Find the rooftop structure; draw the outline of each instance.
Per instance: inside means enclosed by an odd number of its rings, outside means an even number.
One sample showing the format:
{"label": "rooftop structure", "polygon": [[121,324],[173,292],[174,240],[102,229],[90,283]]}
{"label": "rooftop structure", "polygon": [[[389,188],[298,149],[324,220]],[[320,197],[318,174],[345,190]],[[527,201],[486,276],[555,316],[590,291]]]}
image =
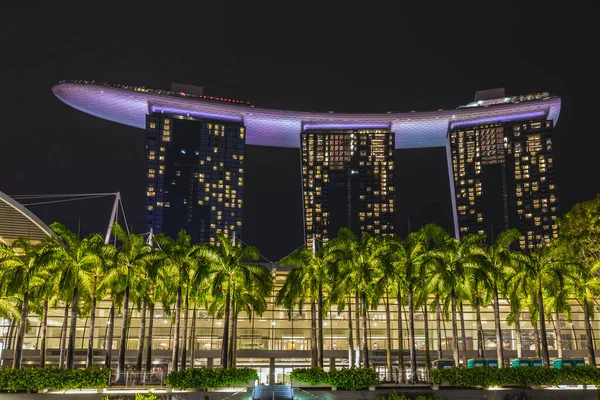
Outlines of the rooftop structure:
{"label": "rooftop structure", "polygon": [[247,133],[246,143],[252,145],[300,148],[300,133],[308,129],[388,129],[395,133],[395,145],[397,149],[412,148],[445,147],[448,132],[458,127],[539,118],[550,119],[556,125],[560,111],[561,101],[559,97],[543,93],[476,101],[455,109],[421,112],[343,113],[324,113],[270,109],[253,106],[247,101],[130,86],[113,85],[89,81],[62,81],[51,89],[60,100],[76,109],[101,118],[141,129],[146,129],[146,116],[153,113],[166,113],[213,120],[236,122],[246,127]]}
{"label": "rooftop structure", "polygon": [[6,244],[10,245],[15,239],[22,238],[28,239],[33,242],[37,242],[54,235],[51,229],[32,213],[17,201],[0,191],[0,243]]}

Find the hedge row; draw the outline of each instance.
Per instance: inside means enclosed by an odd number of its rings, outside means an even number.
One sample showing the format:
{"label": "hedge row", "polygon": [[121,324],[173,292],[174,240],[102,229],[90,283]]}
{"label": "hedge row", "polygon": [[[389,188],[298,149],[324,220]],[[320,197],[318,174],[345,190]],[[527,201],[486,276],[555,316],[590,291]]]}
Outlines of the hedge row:
{"label": "hedge row", "polygon": [[48,367],[29,369],[18,369],[4,368],[0,369],[0,390],[6,390],[10,392],[21,391],[33,392],[46,389],[61,390],[91,388],[102,388],[106,387],[111,373],[110,369],[93,366],[85,369],[77,369],[71,370],[63,368]]}
{"label": "hedge row", "polygon": [[409,395],[405,394],[402,393],[398,394],[394,391],[393,391],[387,395],[382,397],[378,397],[378,400],[439,400],[438,398],[422,394]]}
{"label": "hedge row", "polygon": [[556,386],[564,382],[575,384],[600,385],[600,369],[591,366],[579,367],[570,367],[566,366],[560,369],[549,367],[540,367],[530,368],[526,367],[508,368],[489,368],[485,367],[471,368],[458,368],[454,367],[449,369],[435,370],[430,371],[432,383],[438,385],[443,382],[453,387],[468,387],[513,386],[521,387],[536,386]]}
{"label": "hedge row", "polygon": [[327,372],[319,367],[312,367],[310,368],[294,368],[290,374],[290,378],[299,381],[305,382],[314,385],[322,383],[341,388],[351,390],[362,389],[379,384],[379,377],[376,371],[370,368],[356,368],[356,367],[337,369],[334,368]]}
{"label": "hedge row", "polygon": [[168,374],[166,378],[165,383],[169,386],[176,389],[205,389],[221,387],[226,387],[230,385],[240,384],[244,384],[249,381],[258,379],[258,375],[255,369],[251,368],[236,368],[226,369],[202,367],[203,368],[196,368],[179,371],[174,371]]}

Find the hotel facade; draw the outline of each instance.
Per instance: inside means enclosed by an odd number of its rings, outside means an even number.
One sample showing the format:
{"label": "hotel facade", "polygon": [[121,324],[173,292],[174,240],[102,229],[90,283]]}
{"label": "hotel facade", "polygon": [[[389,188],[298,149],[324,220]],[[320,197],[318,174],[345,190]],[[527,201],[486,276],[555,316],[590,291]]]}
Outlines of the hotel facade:
{"label": "hotel facade", "polygon": [[[378,236],[395,233],[395,199],[403,195],[394,188],[394,149],[446,147],[456,237],[470,233],[484,233],[490,238],[509,228],[518,228],[522,234],[519,247],[530,250],[555,237],[557,209],[552,136],[560,112],[561,98],[545,93],[509,97],[498,91],[478,92],[474,102],[453,109],[424,112],[366,114],[314,113],[260,108],[243,101],[207,96],[199,91],[158,90],[82,81],[59,82],[52,90],[61,101],[91,115],[146,130],[146,227],[172,235],[184,227],[196,241],[210,242],[218,230],[228,236],[242,236],[244,145],[298,148],[301,156],[305,244],[330,240],[342,226]],[[251,319],[242,312],[238,320],[237,365],[257,368],[262,383],[288,383],[291,368],[310,365],[310,311],[294,312],[290,320],[287,311],[274,303],[289,268],[269,263],[276,283],[264,316]],[[194,332],[189,332],[189,359],[194,366],[219,365],[223,320],[198,307],[189,313],[196,316]],[[574,303],[572,324],[563,317],[547,325],[551,357],[556,355],[559,342],[567,355],[587,357],[583,311]],[[333,306],[324,320],[325,367],[348,365],[348,316]],[[443,320],[438,330],[434,313],[424,319],[423,310],[416,310],[416,337],[420,375],[424,374],[425,320],[428,324],[428,339],[433,359],[439,343],[446,358],[452,355],[452,323]],[[384,303],[368,311],[369,325],[368,344],[373,364],[381,374],[385,374],[386,319]],[[168,367],[173,329],[169,317],[157,306],[154,317],[154,362],[158,370]],[[112,344],[105,341],[109,304],[99,306],[96,337],[99,363],[108,347],[118,348],[118,333]],[[465,311],[466,336],[458,339],[466,343],[469,358],[477,355],[477,335],[475,312],[467,303]],[[483,309],[484,347],[487,356],[495,357],[497,347],[491,306]],[[49,360],[55,363],[63,311],[54,309],[50,321]],[[522,338],[525,357],[535,355],[535,331],[526,312],[522,316]],[[37,362],[38,322],[33,316],[27,340],[24,364]],[[134,310],[129,332],[127,362],[135,362],[140,315]],[[505,357],[516,357],[515,327],[502,322]],[[79,363],[85,359],[86,319],[78,320]],[[392,348],[398,349],[398,304],[391,304]],[[501,321],[505,321],[510,312],[507,302],[500,301]],[[593,322],[595,337],[600,335],[598,322]],[[403,348],[409,349],[405,325]],[[399,357],[393,352],[393,362],[396,369]]]}

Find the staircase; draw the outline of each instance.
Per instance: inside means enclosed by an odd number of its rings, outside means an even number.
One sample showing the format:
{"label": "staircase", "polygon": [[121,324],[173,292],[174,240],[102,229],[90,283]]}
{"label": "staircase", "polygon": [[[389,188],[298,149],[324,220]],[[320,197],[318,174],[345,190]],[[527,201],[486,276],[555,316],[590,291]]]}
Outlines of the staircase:
{"label": "staircase", "polygon": [[291,386],[287,385],[272,385],[268,386],[263,385],[259,386],[254,386],[252,393],[252,400],[293,400],[293,390]]}

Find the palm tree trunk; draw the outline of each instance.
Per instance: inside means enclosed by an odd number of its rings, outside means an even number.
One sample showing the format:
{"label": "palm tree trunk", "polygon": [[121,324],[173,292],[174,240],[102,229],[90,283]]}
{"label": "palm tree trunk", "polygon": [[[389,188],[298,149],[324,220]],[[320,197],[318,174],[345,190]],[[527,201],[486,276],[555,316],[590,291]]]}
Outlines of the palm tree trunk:
{"label": "palm tree trunk", "polygon": [[517,352],[517,356],[518,358],[522,358],[522,338],[520,320],[520,312],[516,311],[515,328],[516,342]]}
{"label": "palm tree trunk", "polygon": [[462,347],[462,356],[463,366],[467,366],[467,358],[466,337],[466,332],[465,328],[464,315],[463,303],[461,300],[459,303],[459,309],[461,321],[461,325]]}
{"label": "palm tree trunk", "polygon": [[6,341],[7,345],[6,344],[6,349],[10,349],[12,348],[14,344],[13,335],[15,328],[16,330],[17,321],[16,319],[12,319],[7,333],[7,337]]}
{"label": "palm tree trunk", "polygon": [[323,334],[323,290],[322,283],[319,283],[318,294],[318,344],[317,342],[318,348],[318,366],[323,367],[323,347],[324,343]]}
{"label": "palm tree trunk", "polygon": [[130,288],[128,284],[125,289],[123,301],[122,322],[120,342],[119,351],[117,371],[117,384],[125,384],[125,376],[124,372],[125,368],[126,348],[127,342],[127,336],[128,314],[129,312],[128,305]]}
{"label": "palm tree trunk", "polygon": [[21,312],[21,316],[14,353],[12,369],[21,369],[22,352],[23,344],[26,329],[26,325],[28,314],[29,291],[23,294],[23,299]]}
{"label": "palm tree trunk", "polygon": [[236,366],[237,339],[237,318],[238,314],[237,310],[237,306],[234,302],[234,306],[232,308],[236,312],[231,316],[233,317],[232,324],[231,334],[230,347],[230,363],[229,361],[230,368],[235,368]]}
{"label": "palm tree trunk", "polygon": [[429,335],[428,316],[428,307],[426,301],[423,307],[424,323],[425,348],[425,364],[427,371],[429,371],[431,367],[430,343]]}
{"label": "palm tree trunk", "polygon": [[311,366],[318,366],[318,356],[317,341],[316,334],[317,336],[316,319],[316,304],[314,300],[311,303]]}
{"label": "palm tree trunk", "polygon": [[181,359],[181,370],[185,370],[187,366],[187,337],[188,325],[189,317],[188,319],[189,309],[189,294],[186,286],[186,291],[184,303],[184,314],[183,331]]}
{"label": "palm tree trunk", "polygon": [[355,365],[354,348],[353,330],[352,321],[352,310],[351,297],[349,294],[348,299],[348,355],[348,367]]}
{"label": "palm tree trunk", "polygon": [[403,330],[402,307],[402,297],[400,289],[398,289],[397,296],[397,305],[398,309],[397,313],[398,325],[398,354],[399,358],[398,365],[399,383],[405,383],[404,364],[404,359],[403,336]]}
{"label": "palm tree trunk", "polygon": [[66,364],[67,369],[73,369],[74,364],[74,360],[75,340],[78,310],[78,289],[76,286],[73,292],[71,320],[69,339]]}
{"label": "palm tree trunk", "polygon": [[233,360],[233,356],[235,344],[235,323],[237,315],[237,304],[234,296],[232,299],[231,310],[229,323],[230,327],[229,344],[228,362],[229,368],[234,368]]}
{"label": "palm tree trunk", "polygon": [[192,317],[190,337],[189,343],[190,353],[190,367],[194,369],[195,361],[195,357],[196,347],[195,343],[196,335],[196,314],[197,316],[196,308],[196,304],[194,304]]}
{"label": "palm tree trunk", "polygon": [[475,298],[476,321],[477,329],[477,338],[478,358],[484,358],[484,337],[482,323],[481,319],[480,300],[478,295]]}
{"label": "palm tree trunk", "polygon": [[570,324],[571,330],[572,341],[574,345],[574,350],[579,350],[579,347],[577,338],[573,322],[571,320]]}
{"label": "palm tree trunk", "polygon": [[105,359],[105,367],[110,369],[112,364],[112,348],[114,333],[114,322],[115,310],[114,303],[111,303],[111,307],[109,313],[108,334],[105,343],[105,352],[106,350]]}
{"label": "palm tree trunk", "polygon": [[225,304],[224,326],[222,340],[221,363],[221,368],[226,369],[228,368],[229,340],[229,318],[231,310],[230,311],[231,301],[231,297],[229,288],[226,295]]}
{"label": "palm tree trunk", "polygon": [[408,320],[409,326],[409,350],[410,360],[411,374],[410,383],[416,383],[417,381],[416,349],[415,339],[414,324],[414,303],[413,288],[411,283],[408,288],[408,302],[409,316]]}
{"label": "palm tree trunk", "polygon": [[146,353],[146,373],[150,373],[152,369],[152,350],[153,332],[154,310],[155,306],[153,302],[150,302],[149,309],[149,315],[147,335],[145,340],[147,348]]}
{"label": "palm tree trunk", "polygon": [[542,356],[541,355],[540,347],[541,349],[540,342],[540,336],[537,320],[534,326],[534,338],[536,350],[535,356],[538,357]]}
{"label": "palm tree trunk", "polygon": [[87,360],[86,365],[88,367],[92,366],[93,362],[94,334],[95,325],[96,309],[97,301],[95,296],[92,296],[92,300],[90,312],[90,322],[88,342],[87,356]]}
{"label": "palm tree trunk", "polygon": [[556,316],[554,323],[555,324],[557,351],[557,357],[562,359],[563,355],[562,342],[561,330],[560,321],[560,316],[558,311],[555,312]]}
{"label": "palm tree trunk", "polygon": [[362,320],[362,330],[363,350],[364,354],[363,358],[364,362],[363,368],[368,368],[370,367],[368,350],[369,351],[368,345],[367,328],[367,302],[366,293],[363,291],[361,294]]}
{"label": "palm tree trunk", "polygon": [[592,334],[592,329],[590,321],[590,315],[588,305],[587,298],[584,298],[583,301],[584,317],[585,321],[584,320],[586,331],[586,335],[589,358],[589,363],[594,367],[596,367],[596,361],[595,352]]}
{"label": "palm tree trunk", "polygon": [[173,341],[171,367],[171,371],[178,371],[179,340],[180,333],[181,313],[181,306],[182,288],[180,284],[177,289],[175,308],[175,331],[173,337]]}
{"label": "palm tree trunk", "polygon": [[542,351],[542,355],[545,365],[550,366],[549,351],[548,346],[546,329],[545,322],[545,313],[543,299],[543,295],[541,286],[540,284],[538,292],[538,301],[540,316],[540,320]]}
{"label": "palm tree trunk", "polygon": [[386,380],[391,383],[392,379],[392,368],[391,351],[392,347],[391,332],[391,319],[389,301],[389,296],[386,288],[385,305],[386,329]]}
{"label": "palm tree trunk", "polygon": [[452,309],[451,314],[452,322],[453,344],[453,358],[456,366],[459,367],[459,359],[458,336],[457,322],[456,309],[456,295],[453,287],[451,290],[451,305]]}
{"label": "palm tree trunk", "polygon": [[85,348],[85,335],[86,331],[88,328],[89,317],[86,317],[85,320],[83,328],[81,343],[80,347],[83,348]]}
{"label": "palm tree trunk", "polygon": [[494,302],[493,306],[494,310],[494,319],[496,338],[496,342],[497,346],[496,347],[498,362],[498,367],[501,368],[504,366],[503,343],[502,338],[502,331],[500,318],[498,289],[496,285],[494,288]]}
{"label": "palm tree trunk", "polygon": [[437,358],[440,359],[442,358],[442,338],[441,333],[442,335],[441,322],[441,307],[439,295],[436,295],[436,319],[437,339],[438,337],[437,346]]}
{"label": "palm tree trunk", "polygon": [[68,324],[68,319],[69,303],[66,303],[63,318],[63,322],[61,332],[61,338],[59,352],[59,367],[64,367],[65,357],[66,343]]}
{"label": "palm tree trunk", "polygon": [[358,353],[357,366],[361,366],[361,362],[364,366],[364,360],[361,350],[360,352],[361,344],[360,319],[360,309],[359,296],[358,291],[355,294],[355,303],[356,321],[355,321],[357,337],[356,346]]}
{"label": "palm tree trunk", "polygon": [[136,372],[140,373],[142,372],[143,358],[144,343],[145,335],[145,328],[147,309],[147,301],[145,297],[143,300],[142,307],[138,340],[138,351],[136,363]]}
{"label": "palm tree trunk", "polygon": [[48,301],[49,300],[45,299],[43,305],[43,310],[42,325],[41,334],[40,357],[40,367],[45,367],[46,361],[46,350],[47,330],[48,308]]}

